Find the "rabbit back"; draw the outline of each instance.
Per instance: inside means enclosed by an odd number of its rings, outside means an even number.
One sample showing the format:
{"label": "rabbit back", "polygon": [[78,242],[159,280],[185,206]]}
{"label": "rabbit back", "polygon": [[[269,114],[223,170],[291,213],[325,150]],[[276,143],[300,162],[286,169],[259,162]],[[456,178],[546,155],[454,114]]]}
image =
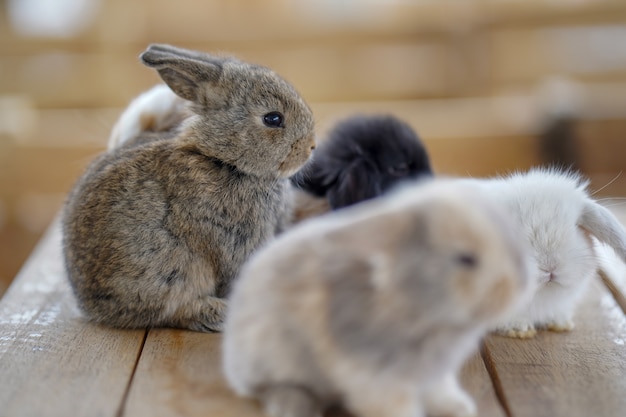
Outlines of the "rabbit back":
{"label": "rabbit back", "polygon": [[[155,324],[178,326],[176,312],[170,311],[169,304],[179,305],[203,295],[222,297],[226,295],[239,267],[254,249],[274,235],[284,203],[285,181],[266,181],[240,174],[231,167],[195,152],[193,147],[177,147],[175,141],[167,140],[134,147],[124,147],[97,160],[77,185],[68,201],[64,217],[65,254],[69,278],[85,311],[96,320],[122,327],[141,327]],[[250,201],[260,202],[251,206]]]}
{"label": "rabbit back", "polygon": [[177,98],[160,87],[134,101],[120,119],[110,141],[111,148],[90,167],[69,195],[64,214],[64,249],[69,278],[82,307],[94,320],[120,327],[172,326],[204,331],[221,330],[226,310],[225,298],[241,266],[251,253],[284,228],[290,202],[286,194],[287,178],[306,162],[315,146],[312,115],[308,106],[293,87],[272,70],[232,58],[225,58],[166,45],[150,45],[140,58],[144,64],[155,69]]}

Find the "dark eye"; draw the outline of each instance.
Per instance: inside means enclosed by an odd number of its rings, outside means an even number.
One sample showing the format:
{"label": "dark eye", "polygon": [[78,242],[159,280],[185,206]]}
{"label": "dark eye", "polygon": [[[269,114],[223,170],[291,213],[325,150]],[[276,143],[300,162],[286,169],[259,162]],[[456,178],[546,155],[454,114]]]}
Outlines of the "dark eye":
{"label": "dark eye", "polygon": [[278,112],[272,112],[265,114],[263,117],[263,121],[266,126],[274,128],[280,128],[284,127],[284,119],[282,114]]}
{"label": "dark eye", "polygon": [[399,177],[404,176],[406,176],[409,172],[409,168],[408,164],[404,163],[402,163],[395,166],[389,167],[388,171],[391,175]]}
{"label": "dark eye", "polygon": [[459,254],[456,259],[458,263],[462,265],[464,267],[471,268],[475,267],[478,263],[478,260],[476,256],[472,254],[466,253],[462,254]]}

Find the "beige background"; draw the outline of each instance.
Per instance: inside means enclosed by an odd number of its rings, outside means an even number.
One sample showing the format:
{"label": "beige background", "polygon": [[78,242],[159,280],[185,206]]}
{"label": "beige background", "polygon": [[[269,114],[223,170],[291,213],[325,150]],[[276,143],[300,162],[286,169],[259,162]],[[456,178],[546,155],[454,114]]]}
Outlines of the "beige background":
{"label": "beige background", "polygon": [[293,83],[313,106],[320,135],[339,118],[354,113],[392,113],[410,122],[427,145],[437,173],[482,176],[526,168],[547,161],[540,151],[543,135],[554,122],[567,117],[569,134],[557,136],[577,153],[571,161],[593,179],[592,188],[599,189],[617,178],[597,195],[626,196],[625,158],[626,140],[626,2],[619,0],[216,0],[2,0],[0,8],[0,295],[5,289],[62,204],[65,194],[90,160],[104,148],[110,128],[126,103],[159,80],[153,71],[141,66],[136,56],[151,42],[164,42],[195,49],[228,53],[274,68]]}

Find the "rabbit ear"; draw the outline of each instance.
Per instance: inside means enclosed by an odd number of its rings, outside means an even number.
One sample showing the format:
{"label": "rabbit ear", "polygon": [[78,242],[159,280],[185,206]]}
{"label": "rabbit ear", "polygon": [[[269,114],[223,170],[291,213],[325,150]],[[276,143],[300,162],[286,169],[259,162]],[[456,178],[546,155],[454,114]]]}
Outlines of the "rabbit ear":
{"label": "rabbit ear", "polygon": [[593,201],[588,201],[579,220],[579,226],[593,235],[599,240],[611,246],[622,259],[626,262],[626,232],[623,226],[617,219],[608,209]]}
{"label": "rabbit ear", "polygon": [[211,60],[209,55],[174,47],[167,45],[151,45],[141,54],[140,58],[144,64],[157,70],[164,81],[176,94],[185,99],[195,102],[200,102],[203,98],[201,84],[215,82],[220,78],[222,68],[219,59]]}
{"label": "rabbit ear", "polygon": [[149,51],[157,52],[173,54],[180,57],[184,57],[197,60],[202,61],[220,66],[225,60],[225,58],[214,56],[203,52],[185,49],[165,44],[151,44],[148,48]]}
{"label": "rabbit ear", "polygon": [[328,191],[327,196],[331,206],[334,209],[347,206],[378,196],[382,193],[382,188],[379,180],[380,175],[377,168],[365,160],[358,160],[353,162],[340,172],[334,185]]}

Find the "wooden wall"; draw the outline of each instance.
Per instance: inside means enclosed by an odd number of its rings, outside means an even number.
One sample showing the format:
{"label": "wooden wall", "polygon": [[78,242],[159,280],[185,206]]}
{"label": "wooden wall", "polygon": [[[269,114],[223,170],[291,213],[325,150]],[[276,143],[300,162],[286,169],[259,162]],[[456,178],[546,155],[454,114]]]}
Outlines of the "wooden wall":
{"label": "wooden wall", "polygon": [[[290,80],[313,106],[320,134],[338,118],[355,113],[392,113],[409,121],[426,143],[438,173],[480,176],[527,168],[542,161],[539,138],[551,121],[561,114],[571,118],[572,137],[578,153],[577,165],[594,180],[593,187],[599,188],[624,170],[623,152],[626,148],[626,2],[619,0],[499,0],[433,1],[356,0],[346,1],[264,0],[101,0],[92,20],[76,35],[66,38],[24,35],[11,21],[14,11],[9,0],[1,2],[0,15],[0,295],[62,203],[69,188],[93,156],[102,150],[112,125],[127,101],[159,80],[153,71],[141,65],[136,57],[150,42],[165,42],[196,49],[229,53],[273,68]],[[626,195],[626,175],[602,191],[605,195]]]}

